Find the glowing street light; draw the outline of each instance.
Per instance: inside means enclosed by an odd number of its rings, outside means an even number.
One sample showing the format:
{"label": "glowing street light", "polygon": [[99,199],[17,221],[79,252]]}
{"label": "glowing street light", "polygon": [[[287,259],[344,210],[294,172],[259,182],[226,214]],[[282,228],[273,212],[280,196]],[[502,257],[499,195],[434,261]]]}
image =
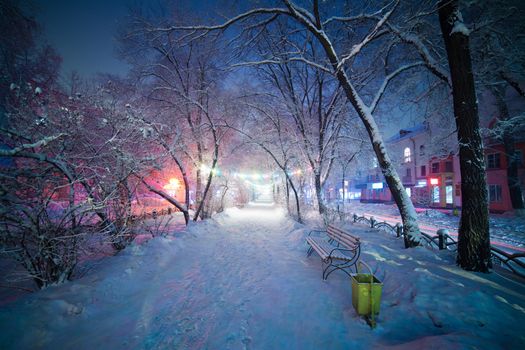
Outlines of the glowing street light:
{"label": "glowing street light", "polygon": [[167,191],[169,195],[173,197],[176,193],[178,189],[180,186],[180,181],[176,178],[170,178],[169,181],[170,182],[162,187]]}

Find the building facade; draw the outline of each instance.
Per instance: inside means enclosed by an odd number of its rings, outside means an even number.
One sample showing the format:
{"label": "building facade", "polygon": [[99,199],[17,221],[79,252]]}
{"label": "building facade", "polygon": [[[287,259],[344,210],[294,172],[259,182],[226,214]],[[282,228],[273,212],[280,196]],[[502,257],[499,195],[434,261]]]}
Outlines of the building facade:
{"label": "building facade", "polygon": [[[436,155],[435,148],[428,144],[432,138],[428,129],[423,124],[409,129],[403,129],[387,140],[392,159],[396,164],[398,173],[409,196],[415,205],[420,207],[443,208],[461,208],[461,178],[459,158],[456,151],[439,152],[445,155]],[[512,210],[512,206],[508,184],[507,169],[508,160],[502,144],[490,139],[485,139],[485,157],[489,211],[499,213]],[[393,199],[375,160],[361,185],[361,202],[384,203],[392,203]],[[523,193],[525,193],[525,141],[522,137],[515,143],[518,166],[518,177]]]}
{"label": "building facade", "polygon": [[[485,148],[485,160],[486,168],[489,209],[493,212],[503,212],[513,210],[508,183],[507,169],[508,163],[508,158],[502,144],[488,144]],[[515,155],[518,166],[518,180],[520,184],[522,195],[525,193],[525,170],[524,166],[525,142],[522,141],[515,144],[516,151]]]}

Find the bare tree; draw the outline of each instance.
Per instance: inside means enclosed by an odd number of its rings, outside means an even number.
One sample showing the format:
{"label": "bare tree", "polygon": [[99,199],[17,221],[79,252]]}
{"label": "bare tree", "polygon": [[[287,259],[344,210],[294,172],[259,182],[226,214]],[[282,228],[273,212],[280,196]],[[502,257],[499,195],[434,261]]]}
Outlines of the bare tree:
{"label": "bare tree", "polygon": [[[158,33],[152,30],[154,24],[145,16],[137,16],[129,26],[122,40],[127,49],[134,52],[130,62],[137,68],[137,75],[143,86],[141,90],[146,91],[148,101],[154,104],[156,109],[163,111],[163,124],[178,128],[183,136],[179,141],[184,145],[182,154],[176,157],[180,163],[179,168],[183,167],[183,163],[188,163],[195,173],[196,208],[194,219],[205,217],[203,209],[212,181],[214,172],[203,173],[203,168],[215,170],[219,157],[219,144],[221,133],[216,126],[219,108],[219,99],[216,89],[216,80],[221,71],[216,67],[218,52],[211,38],[193,41],[187,45],[181,45],[180,40],[169,33]],[[143,60],[137,61],[135,56],[137,51],[141,52]]]}
{"label": "bare tree", "polygon": [[454,112],[458,135],[462,181],[461,186],[462,196],[462,211],[459,231],[457,263],[464,269],[478,271],[487,272],[491,266],[491,259],[486,180],[483,147],[481,136],[479,132],[479,120],[476,95],[470,55],[469,38],[469,33],[463,22],[457,1],[441,1],[438,6],[441,29],[448,57],[452,83],[452,91],[454,103]]}
{"label": "bare tree", "polygon": [[[507,92],[512,92],[521,97],[521,103],[525,102],[525,94],[519,83],[525,79],[525,40],[521,34],[525,31],[523,20],[525,9],[522,2],[511,0],[500,0],[493,2],[473,2],[467,9],[473,19],[471,50],[475,77],[478,85],[484,89],[489,90],[494,97],[498,115],[499,126],[516,123],[508,123],[515,115],[510,111]],[[516,151],[515,142],[519,135],[516,128],[498,128],[499,134],[492,133],[499,141],[503,143],[507,162],[507,183],[513,208],[518,212],[524,208],[524,200],[518,172],[519,157]]]}
{"label": "bare tree", "polygon": [[[289,54],[283,48],[284,43],[281,38],[278,43],[269,40],[274,40],[272,35],[268,34],[266,44],[261,50],[270,50],[273,56],[280,57],[281,63],[265,65],[258,70],[264,79],[269,81],[293,121],[295,128],[295,134],[299,141],[301,153],[304,157],[313,175],[318,209],[320,214],[325,213],[325,205],[323,195],[323,188],[332,168],[336,146],[339,140],[339,133],[341,129],[342,114],[346,112],[341,88],[331,75],[317,68],[288,60]],[[316,60],[316,50],[310,38],[305,38],[305,54]],[[277,33],[276,38],[283,37]]]}
{"label": "bare tree", "polygon": [[[292,167],[297,157],[294,151],[297,151],[297,145],[290,137],[292,129],[287,120],[279,116],[278,110],[273,109],[248,102],[247,106],[251,112],[246,112],[252,119],[248,119],[240,125],[227,124],[227,127],[235,131],[247,139],[249,143],[255,144],[263,150],[273,161],[281,171],[285,180],[287,209],[290,210],[289,189],[293,191],[295,206],[295,214],[298,221],[302,223],[303,221],[301,213],[300,196],[297,184],[293,179],[292,171]],[[265,100],[260,96],[260,102]]]}
{"label": "bare tree", "polygon": [[[287,60],[302,62],[331,74],[337,79],[343,90],[345,96],[358,115],[366,129],[384,176],[388,184],[401,215],[408,246],[419,245],[420,236],[417,218],[413,205],[402,184],[395,168],[389,156],[384,142],[373,115],[387,87],[391,81],[405,71],[422,64],[418,62],[400,66],[386,75],[370,102],[366,104],[347,71],[357,57],[374,39],[383,34],[381,30],[397,7],[398,1],[375,12],[381,14],[380,18],[372,26],[368,26],[364,36],[356,36],[356,42],[348,49],[343,48],[337,49],[336,42],[331,40],[330,31],[337,37],[338,30],[343,26],[337,24],[353,22],[375,16],[362,14],[347,17],[333,16],[326,19],[321,19],[321,9],[318,1],[313,1],[311,12],[288,0],[283,0],[283,7],[256,8],[235,16],[221,24],[215,25],[175,26],[163,26],[150,29],[157,33],[173,33],[179,31],[184,31],[188,33],[184,38],[190,41],[216,31],[223,31],[237,23],[243,26],[243,32],[249,36],[245,41],[247,46],[259,37],[264,29],[281,18],[286,17],[289,24],[288,39],[291,40],[299,31],[306,31],[313,37],[324,53],[325,59],[317,61],[313,61],[301,54],[301,50]],[[243,64],[252,65],[272,64],[282,62],[279,58],[270,57]]]}

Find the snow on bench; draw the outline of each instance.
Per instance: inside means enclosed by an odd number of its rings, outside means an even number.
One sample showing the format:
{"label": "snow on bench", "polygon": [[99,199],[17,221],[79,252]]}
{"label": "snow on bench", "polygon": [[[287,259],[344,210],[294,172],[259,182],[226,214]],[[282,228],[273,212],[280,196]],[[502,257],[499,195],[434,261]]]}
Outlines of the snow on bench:
{"label": "snow on bench", "polygon": [[[307,254],[308,257],[315,251],[321,258],[323,265],[323,280],[326,280],[331,273],[336,270],[341,270],[350,276],[346,269],[356,265],[360,255],[360,242],[359,237],[353,236],[347,231],[330,224],[326,230],[311,230],[305,241],[310,245]],[[326,233],[326,237],[315,237],[310,235],[314,232],[321,233]]]}

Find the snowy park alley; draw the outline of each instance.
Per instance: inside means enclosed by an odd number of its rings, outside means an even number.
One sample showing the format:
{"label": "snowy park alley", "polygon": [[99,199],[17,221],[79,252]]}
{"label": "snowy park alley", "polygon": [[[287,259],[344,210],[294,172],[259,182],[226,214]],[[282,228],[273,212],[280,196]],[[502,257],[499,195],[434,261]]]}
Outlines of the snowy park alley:
{"label": "snowy park alley", "polygon": [[[324,1],[296,0],[157,0],[70,1],[56,0],[0,0],[0,350],[224,349],[523,349],[525,334],[525,1],[411,0]],[[380,313],[368,321],[356,305],[356,295],[365,306],[380,305]],[[382,286],[382,298],[368,297],[364,277]],[[370,266],[368,276],[355,271],[359,265]],[[362,293],[355,292],[358,279]]]}
{"label": "snowy park alley", "polygon": [[352,307],[350,280],[344,273],[334,272],[326,282],[321,280],[321,261],[315,254],[307,259],[305,237],[310,229],[288,218],[282,209],[266,204],[252,204],[243,209],[233,208],[208,220],[195,223],[182,231],[130,246],[117,255],[106,259],[80,279],[25,296],[0,308],[0,329],[0,349],[309,349],[432,348],[443,349],[466,348],[506,349],[519,348],[525,339],[522,331],[525,320],[525,287],[495,273],[481,274],[466,272],[455,266],[453,252],[433,251],[423,247],[405,250],[401,241],[385,233],[358,224],[347,227],[363,240],[362,259],[370,264],[384,284],[382,301],[377,328],[372,330]]}

